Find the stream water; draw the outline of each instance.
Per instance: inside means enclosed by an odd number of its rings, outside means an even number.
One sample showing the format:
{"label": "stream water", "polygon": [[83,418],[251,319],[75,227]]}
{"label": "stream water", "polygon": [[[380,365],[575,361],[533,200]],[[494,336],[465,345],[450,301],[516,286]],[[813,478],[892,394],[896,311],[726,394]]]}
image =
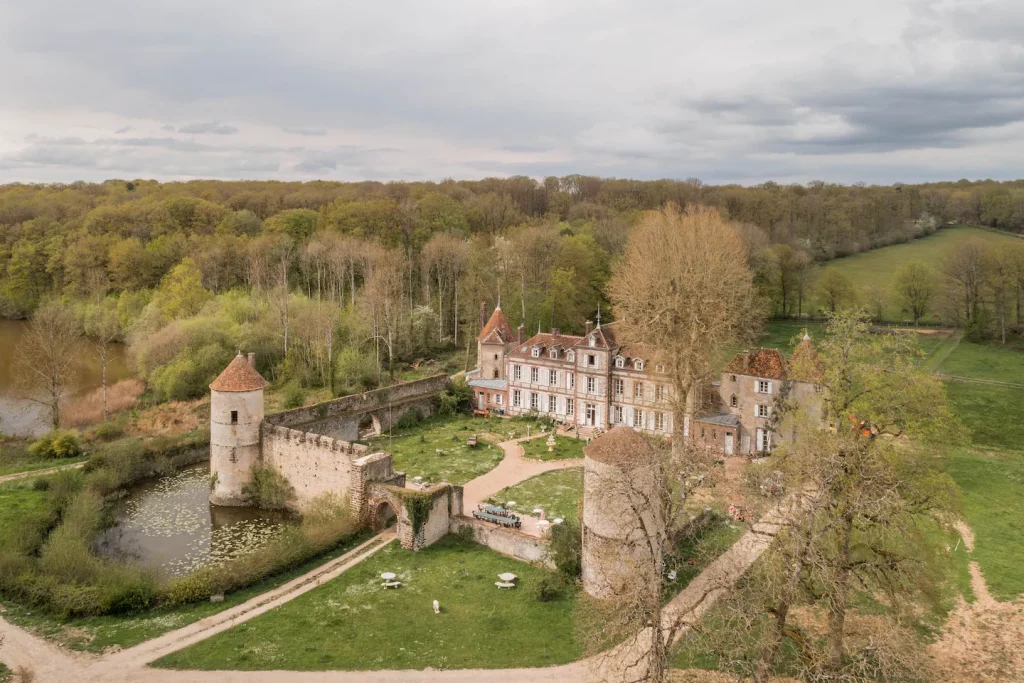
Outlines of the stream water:
{"label": "stream water", "polygon": [[131,487],[115,506],[116,525],[106,530],[97,541],[97,552],[118,558],[133,560],[154,568],[164,576],[180,576],[205,566],[218,564],[265,545],[288,525],[297,523],[298,518],[284,513],[245,508],[218,507],[209,505],[210,482],[209,467],[206,463],[186,468],[174,474]]}
{"label": "stream water", "polygon": [[[0,319],[0,432],[15,435],[39,435],[49,430],[49,416],[44,408],[26,397],[37,393],[37,389],[31,382],[26,386],[19,386],[19,374],[25,371],[17,366],[16,350],[28,330],[28,321]],[[81,396],[102,386],[101,364],[96,350],[84,340],[76,356],[70,394],[74,396]],[[133,374],[128,364],[124,345],[115,344],[110,347],[107,371],[108,381],[111,385],[123,379],[131,378]]]}

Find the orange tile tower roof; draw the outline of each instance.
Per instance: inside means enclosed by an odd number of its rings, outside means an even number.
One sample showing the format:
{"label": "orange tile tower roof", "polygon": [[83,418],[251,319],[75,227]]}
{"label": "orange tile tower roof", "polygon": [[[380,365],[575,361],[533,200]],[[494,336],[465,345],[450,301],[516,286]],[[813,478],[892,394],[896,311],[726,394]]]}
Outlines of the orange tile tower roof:
{"label": "orange tile tower roof", "polygon": [[514,337],[513,332],[507,318],[501,310],[499,303],[478,336],[478,341],[484,341],[495,332],[499,335],[500,339],[491,340],[491,343],[509,343]]}
{"label": "orange tile tower roof", "polygon": [[213,391],[228,392],[246,392],[264,389],[269,384],[258,372],[244,355],[240,352],[225,369],[209,386]]}

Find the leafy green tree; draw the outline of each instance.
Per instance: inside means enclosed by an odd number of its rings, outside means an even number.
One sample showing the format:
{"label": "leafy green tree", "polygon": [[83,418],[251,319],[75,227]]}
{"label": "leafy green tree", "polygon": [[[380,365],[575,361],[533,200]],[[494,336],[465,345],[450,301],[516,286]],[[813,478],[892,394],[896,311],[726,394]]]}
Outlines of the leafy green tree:
{"label": "leafy green tree", "polygon": [[821,306],[829,313],[834,314],[842,310],[853,306],[856,300],[856,294],[852,284],[849,279],[834,267],[827,267],[819,278],[817,285],[818,298]]}
{"label": "leafy green tree", "polygon": [[901,266],[894,275],[895,288],[903,309],[910,312],[916,326],[926,314],[936,293],[937,281],[934,270],[922,261],[909,261]]}
{"label": "leafy green tree", "polygon": [[316,229],[318,220],[318,215],[316,211],[305,209],[289,209],[278,213],[270,217],[266,223],[266,228],[270,231],[284,233],[291,237],[294,242],[302,242],[308,239]]}
{"label": "leafy green tree", "polygon": [[174,267],[164,280],[156,294],[154,301],[161,312],[163,318],[167,321],[196,315],[207,301],[212,297],[211,293],[203,287],[201,273],[195,261],[190,258],[184,258],[181,263]]}

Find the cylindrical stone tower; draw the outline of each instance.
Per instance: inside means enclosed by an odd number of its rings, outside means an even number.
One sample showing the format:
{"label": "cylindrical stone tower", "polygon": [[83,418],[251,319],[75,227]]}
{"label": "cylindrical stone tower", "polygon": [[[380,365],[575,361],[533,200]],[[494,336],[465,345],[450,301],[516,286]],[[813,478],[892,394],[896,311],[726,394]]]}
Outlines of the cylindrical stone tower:
{"label": "cylindrical stone tower", "polygon": [[610,599],[628,594],[644,576],[656,581],[661,581],[663,523],[656,480],[658,452],[649,441],[631,428],[620,425],[595,440],[585,448],[582,565],[583,588],[588,594],[600,599]]}
{"label": "cylindrical stone tower", "polygon": [[211,385],[211,437],[211,473],[217,478],[209,500],[215,505],[230,506],[243,506],[242,487],[251,480],[251,469],[260,456],[261,438],[261,425],[264,417],[263,392],[267,384],[248,359],[240,352]]}

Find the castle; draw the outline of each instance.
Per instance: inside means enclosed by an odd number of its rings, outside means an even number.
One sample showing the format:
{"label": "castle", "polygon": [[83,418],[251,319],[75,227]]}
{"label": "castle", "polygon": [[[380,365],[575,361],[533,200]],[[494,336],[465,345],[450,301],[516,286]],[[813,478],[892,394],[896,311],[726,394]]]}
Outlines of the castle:
{"label": "castle", "polygon": [[[626,345],[616,342],[615,325],[587,322],[583,336],[562,334],[558,328],[525,339],[523,325],[514,333],[499,304],[487,318],[485,304],[481,304],[481,330],[477,339],[479,368],[467,374],[475,409],[513,415],[539,413],[590,436],[621,425],[665,437],[673,435],[672,384],[665,368],[657,363],[653,350],[644,346]],[[728,455],[767,452],[783,437],[774,419],[777,402],[783,397],[806,403],[816,401],[820,390],[813,376],[793,372],[792,364],[775,348],[740,352],[723,368],[719,381],[703,388],[692,414],[684,417],[683,436],[704,445],[714,446]],[[794,351],[794,356],[814,356],[814,346],[807,336]]]}

